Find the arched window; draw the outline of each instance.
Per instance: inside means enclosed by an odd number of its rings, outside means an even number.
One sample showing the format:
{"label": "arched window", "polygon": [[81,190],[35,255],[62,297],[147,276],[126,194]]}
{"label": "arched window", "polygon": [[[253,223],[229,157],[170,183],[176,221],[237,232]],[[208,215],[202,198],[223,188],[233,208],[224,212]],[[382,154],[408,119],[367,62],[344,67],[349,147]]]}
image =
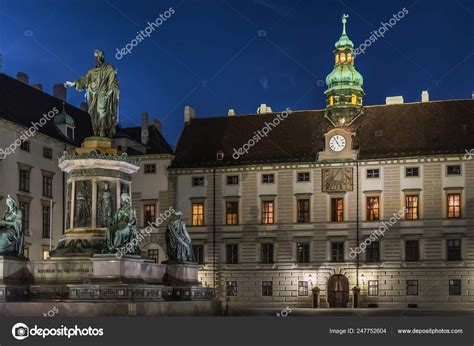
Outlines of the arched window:
{"label": "arched window", "polygon": [[335,63],[338,64],[339,62],[339,54],[336,54],[335,57]]}
{"label": "arched window", "polygon": [[347,55],[347,60],[348,62],[352,62],[352,55],[353,54],[349,53]]}
{"label": "arched window", "polygon": [[331,96],[329,98],[329,105],[332,106],[334,102],[334,98],[335,97]]}
{"label": "arched window", "polygon": [[344,63],[346,60],[346,55],[345,53],[341,53],[340,55],[340,59],[341,63]]}
{"label": "arched window", "polygon": [[355,105],[357,104],[357,96],[354,94],[352,94],[351,103]]}

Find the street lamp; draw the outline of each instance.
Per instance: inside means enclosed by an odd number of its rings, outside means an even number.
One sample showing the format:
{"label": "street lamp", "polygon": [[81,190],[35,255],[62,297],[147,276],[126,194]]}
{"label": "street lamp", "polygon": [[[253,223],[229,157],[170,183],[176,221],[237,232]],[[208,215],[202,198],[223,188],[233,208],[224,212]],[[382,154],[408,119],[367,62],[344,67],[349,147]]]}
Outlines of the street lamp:
{"label": "street lamp", "polygon": [[361,277],[362,284],[365,285],[365,284],[367,280],[366,281],[366,276],[363,274],[361,274],[360,279]]}

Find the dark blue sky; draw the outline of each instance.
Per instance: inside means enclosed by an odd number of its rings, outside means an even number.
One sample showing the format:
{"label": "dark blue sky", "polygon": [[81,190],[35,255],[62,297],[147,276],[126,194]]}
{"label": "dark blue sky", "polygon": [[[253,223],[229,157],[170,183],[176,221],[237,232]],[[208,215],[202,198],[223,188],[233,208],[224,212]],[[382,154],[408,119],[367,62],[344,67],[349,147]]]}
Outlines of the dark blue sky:
{"label": "dark blue sky", "polygon": [[[341,34],[341,14],[348,13],[348,35],[356,46],[369,38],[371,31],[377,29],[405,7],[410,12],[356,59],[356,68],[364,76],[365,105],[384,103],[386,96],[403,95],[406,102],[419,101],[422,90],[429,90],[431,99],[449,99],[470,98],[474,87],[474,2],[470,0],[435,1],[431,0],[392,1],[232,0],[135,1],[115,0],[0,0],[0,52],[3,56],[2,71],[14,77],[18,71],[28,72],[31,83],[40,83],[50,93],[53,84],[78,78],[94,65],[92,50],[99,48],[105,52],[107,61],[118,69],[121,92],[120,114],[122,126],[139,125],[141,112],[145,111],[162,121],[166,138],[174,147],[183,128],[183,109],[186,104],[195,107],[198,116],[226,115],[228,108],[235,108],[238,114],[255,112],[260,103],[267,103],[276,111],[291,109],[319,109],[324,107],[324,87],[321,82],[332,69],[334,44]],[[114,57],[117,48],[122,48],[152,21],[172,6],[176,12],[146,39],[120,60]],[[83,97],[81,93],[68,89],[68,101],[78,106]]]}

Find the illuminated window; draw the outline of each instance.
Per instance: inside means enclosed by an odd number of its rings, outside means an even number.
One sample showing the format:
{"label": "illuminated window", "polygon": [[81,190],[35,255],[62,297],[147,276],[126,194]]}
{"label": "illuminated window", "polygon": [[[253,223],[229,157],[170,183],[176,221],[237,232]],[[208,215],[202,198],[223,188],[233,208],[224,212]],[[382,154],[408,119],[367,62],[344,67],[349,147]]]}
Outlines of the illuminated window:
{"label": "illuminated window", "polygon": [[336,54],[335,57],[336,64],[338,64],[340,60],[339,59],[339,54]]}
{"label": "illuminated window", "polygon": [[45,260],[49,258],[50,256],[49,251],[47,250],[43,250],[42,253],[42,259]]}
{"label": "illuminated window", "polygon": [[155,222],[156,218],[156,209],[155,204],[148,204],[144,205],[144,226],[149,225],[147,224],[151,223]]}
{"label": "illuminated window", "polygon": [[451,193],[447,195],[447,205],[448,209],[447,214],[448,218],[460,218],[461,216],[460,201],[461,196],[460,193]]}
{"label": "illuminated window", "polygon": [[340,62],[343,63],[346,61],[346,55],[345,53],[341,53],[340,58]]}
{"label": "illuminated window", "polygon": [[331,107],[334,103],[334,98],[335,97],[331,96],[329,98],[329,104]]}
{"label": "illuminated window", "polygon": [[419,196],[417,195],[408,195],[405,197],[406,201],[406,210],[407,208],[406,215],[406,220],[417,220],[419,217],[419,210],[418,206],[419,202]]}
{"label": "illuminated window", "polygon": [[378,296],[379,293],[378,280],[369,280],[368,283],[368,295],[371,296]]}
{"label": "illuminated window", "polygon": [[379,220],[380,215],[379,208],[379,198],[380,197],[377,196],[373,197],[367,197],[367,220],[370,221],[374,221]]}
{"label": "illuminated window", "polygon": [[262,223],[265,224],[273,224],[274,222],[274,201],[263,201],[262,204]]}
{"label": "illuminated window", "polygon": [[297,202],[297,222],[300,223],[309,223],[310,221],[310,200],[308,199],[298,199]]}
{"label": "illuminated window", "polygon": [[226,205],[226,224],[229,225],[237,225],[238,223],[238,202],[227,202]]}
{"label": "illuminated window", "polygon": [[203,214],[204,216],[204,203],[192,203],[192,225],[195,226],[202,226],[204,223]]}
{"label": "illuminated window", "polygon": [[331,201],[331,221],[334,222],[342,222],[343,220],[343,198],[332,198]]}
{"label": "illuminated window", "polygon": [[347,60],[348,62],[352,62],[352,55],[353,54],[349,53],[347,55]]}
{"label": "illuminated window", "polygon": [[298,281],[298,296],[308,296],[308,281]]}
{"label": "illuminated window", "polygon": [[357,103],[357,96],[354,94],[352,94],[351,99],[351,103],[354,105],[358,104]]}

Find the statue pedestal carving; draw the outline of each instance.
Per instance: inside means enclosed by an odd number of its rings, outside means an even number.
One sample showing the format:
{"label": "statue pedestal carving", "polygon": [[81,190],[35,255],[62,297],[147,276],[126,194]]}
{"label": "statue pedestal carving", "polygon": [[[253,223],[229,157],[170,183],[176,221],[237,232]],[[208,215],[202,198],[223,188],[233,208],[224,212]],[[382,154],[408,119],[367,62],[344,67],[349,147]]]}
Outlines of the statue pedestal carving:
{"label": "statue pedestal carving", "polygon": [[200,286],[200,283],[198,279],[198,271],[199,265],[195,263],[187,262],[188,263],[181,262],[171,261],[167,261],[162,263],[166,265],[166,269],[165,284],[173,286]]}
{"label": "statue pedestal carving", "polygon": [[0,301],[12,301],[28,299],[29,294],[28,291],[28,287],[32,280],[32,276],[28,269],[28,261],[26,258],[22,258],[5,256],[0,256]]}

